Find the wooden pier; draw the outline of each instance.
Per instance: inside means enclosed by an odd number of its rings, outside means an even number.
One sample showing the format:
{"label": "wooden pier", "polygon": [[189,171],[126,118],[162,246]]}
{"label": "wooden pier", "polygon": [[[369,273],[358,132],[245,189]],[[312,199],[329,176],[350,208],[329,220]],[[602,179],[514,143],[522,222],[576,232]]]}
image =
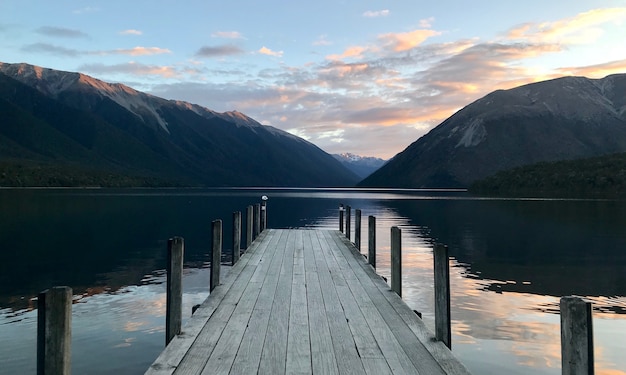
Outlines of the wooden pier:
{"label": "wooden pier", "polygon": [[176,335],[145,374],[448,374],[470,374],[443,342],[437,341],[421,320],[384,281],[344,234],[337,230],[268,229],[261,232],[246,252],[190,319],[180,334]]}

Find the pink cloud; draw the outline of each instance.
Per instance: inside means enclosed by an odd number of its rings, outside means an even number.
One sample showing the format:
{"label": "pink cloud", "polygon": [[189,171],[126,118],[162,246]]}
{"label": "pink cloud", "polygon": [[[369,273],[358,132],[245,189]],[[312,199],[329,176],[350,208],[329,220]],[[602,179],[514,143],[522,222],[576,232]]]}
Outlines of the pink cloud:
{"label": "pink cloud", "polygon": [[257,51],[260,53],[266,55],[277,57],[282,57],[283,55],[283,51],[274,51],[264,46]]}

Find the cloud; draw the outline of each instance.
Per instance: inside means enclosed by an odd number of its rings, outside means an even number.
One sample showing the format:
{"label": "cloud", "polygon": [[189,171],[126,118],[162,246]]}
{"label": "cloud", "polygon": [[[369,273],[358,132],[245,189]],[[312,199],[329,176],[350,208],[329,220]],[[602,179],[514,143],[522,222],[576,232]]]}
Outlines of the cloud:
{"label": "cloud", "polygon": [[393,33],[383,34],[377,37],[379,41],[383,46],[384,48],[399,52],[406,51],[416,47],[423,43],[427,39],[434,36],[440,35],[441,33],[433,30],[423,29],[420,29],[409,32],[403,33]]}
{"label": "cloud", "polygon": [[149,55],[154,55],[158,54],[171,53],[171,50],[155,47],[136,47],[128,49],[102,50],[86,51],[82,51],[46,43],[35,43],[22,47],[21,50],[27,52],[44,53],[59,56],[71,57],[95,55],[99,56],[112,55],[144,56]]}
{"label": "cloud", "polygon": [[141,35],[143,34],[142,31],[133,29],[129,29],[118,32],[121,35]]}
{"label": "cloud", "polygon": [[181,76],[181,73],[173,67],[169,66],[150,65],[133,62],[118,64],[110,65],[105,65],[100,63],[90,64],[83,64],[77,69],[82,72],[86,72],[92,74],[128,74],[146,76],[157,76],[165,78],[173,78]]}
{"label": "cloud", "polygon": [[368,18],[385,17],[389,15],[390,13],[390,11],[386,9],[385,10],[371,11],[367,11],[362,14],[362,16]]}
{"label": "cloud", "polygon": [[569,75],[578,76],[584,76],[592,78],[601,78],[613,74],[617,74],[626,72],[626,59],[618,60],[586,66],[578,67],[573,66],[571,67],[562,67],[557,70],[557,76]]}
{"label": "cloud", "polygon": [[89,52],[89,54],[112,55],[119,55],[140,56],[166,54],[173,53],[168,49],[156,47],[143,47],[139,46],[134,48],[126,49],[121,49],[109,50],[101,51]]}
{"label": "cloud", "polygon": [[264,46],[257,51],[260,53],[266,55],[277,57],[282,57],[283,55],[283,51],[274,51]]}
{"label": "cloud", "polygon": [[243,35],[239,32],[235,31],[220,31],[212,34],[211,33],[211,37],[215,38],[234,39],[244,39]]}
{"label": "cloud", "polygon": [[327,37],[327,35],[320,35],[312,44],[315,46],[327,46],[332,45],[332,42],[331,42],[326,39]]}
{"label": "cloud", "polygon": [[420,28],[422,28],[426,29],[431,28],[433,23],[435,20],[434,16],[429,18],[420,20],[419,23]]}
{"label": "cloud", "polygon": [[87,38],[88,35],[78,30],[71,29],[58,27],[44,26],[34,30],[39,34],[52,37],[69,38]]}
{"label": "cloud", "polygon": [[77,50],[45,43],[34,43],[22,47],[21,50],[25,52],[38,53],[44,53],[58,56],[67,57],[76,57],[82,54],[81,52]]}
{"label": "cloud", "polygon": [[338,54],[330,55],[326,56],[327,59],[332,60],[342,60],[348,58],[362,58],[364,53],[368,50],[366,47],[356,46],[351,46],[346,49],[342,54],[336,55]]}
{"label": "cloud", "polygon": [[100,10],[100,8],[94,7],[88,7],[90,6],[74,10],[72,13],[77,14],[82,14],[99,12]]}
{"label": "cloud", "polygon": [[222,45],[218,46],[203,46],[196,52],[195,57],[205,57],[209,58],[226,56],[233,55],[243,54],[245,52],[240,48],[233,45]]}

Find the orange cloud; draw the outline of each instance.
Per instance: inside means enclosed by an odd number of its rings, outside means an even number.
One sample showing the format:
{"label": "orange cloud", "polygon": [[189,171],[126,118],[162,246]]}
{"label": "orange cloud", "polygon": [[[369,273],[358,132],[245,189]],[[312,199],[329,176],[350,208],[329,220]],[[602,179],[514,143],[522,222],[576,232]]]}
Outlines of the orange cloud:
{"label": "orange cloud", "polygon": [[423,29],[405,33],[393,33],[383,34],[378,37],[378,40],[383,43],[384,46],[396,52],[400,52],[408,50],[418,46],[424,42],[427,39],[434,36],[440,35],[441,33],[433,30]]}
{"label": "orange cloud", "polygon": [[262,48],[257,51],[260,53],[266,55],[277,57],[282,57],[283,55],[283,51],[274,51],[264,46]]}
{"label": "orange cloud", "polygon": [[326,56],[326,59],[331,60],[341,60],[347,58],[358,58],[362,57],[362,55],[367,49],[364,47],[357,46],[353,46],[348,48],[342,53],[343,54],[337,55],[338,54]]}
{"label": "orange cloud", "polygon": [[626,73],[626,59],[599,64],[580,67],[567,67],[559,68],[557,76],[567,75],[582,76],[593,78],[601,78],[613,74]]}
{"label": "orange cloud", "polygon": [[140,46],[129,49],[118,49],[110,51],[103,51],[102,54],[120,54],[134,56],[154,55],[159,54],[171,53],[170,49],[166,49],[157,47],[143,47]]}

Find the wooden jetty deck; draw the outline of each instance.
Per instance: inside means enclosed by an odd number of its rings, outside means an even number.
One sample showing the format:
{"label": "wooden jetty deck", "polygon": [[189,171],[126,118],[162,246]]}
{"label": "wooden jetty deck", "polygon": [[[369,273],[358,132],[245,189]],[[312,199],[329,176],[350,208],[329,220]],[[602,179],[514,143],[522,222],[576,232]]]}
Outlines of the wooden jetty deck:
{"label": "wooden jetty deck", "polygon": [[419,318],[372,268],[349,240],[340,231],[296,229],[265,229],[228,274],[193,315],[180,334],[173,339],[145,374],[439,374],[470,374],[443,343],[438,341]]}

